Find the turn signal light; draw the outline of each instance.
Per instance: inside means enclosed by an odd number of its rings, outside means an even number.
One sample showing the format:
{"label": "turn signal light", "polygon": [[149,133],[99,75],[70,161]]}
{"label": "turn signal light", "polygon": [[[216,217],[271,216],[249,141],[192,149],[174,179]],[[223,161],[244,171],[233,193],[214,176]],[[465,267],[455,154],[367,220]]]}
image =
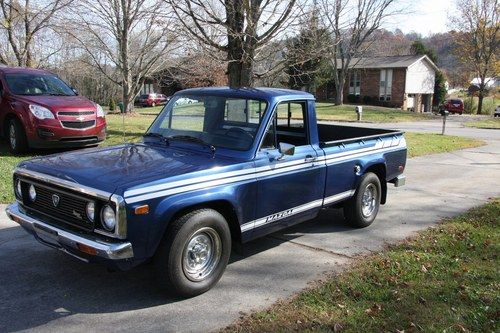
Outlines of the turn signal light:
{"label": "turn signal light", "polygon": [[145,215],[149,213],[149,205],[141,205],[143,206],[136,207],[135,210],[135,214],[138,215]]}
{"label": "turn signal light", "polygon": [[86,253],[90,255],[97,255],[97,250],[94,248],[87,245],[82,244],[78,243],[77,244],[77,248],[82,252]]}

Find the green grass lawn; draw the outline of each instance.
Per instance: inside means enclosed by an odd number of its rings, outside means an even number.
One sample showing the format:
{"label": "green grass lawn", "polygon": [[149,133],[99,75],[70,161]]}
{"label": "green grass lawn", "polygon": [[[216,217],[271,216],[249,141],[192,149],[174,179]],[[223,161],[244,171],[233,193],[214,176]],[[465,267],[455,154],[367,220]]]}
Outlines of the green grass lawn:
{"label": "green grass lawn", "polygon": [[[391,108],[371,106],[363,106],[362,121],[365,122],[384,123],[395,122],[404,122],[428,120],[439,118],[439,116],[428,114],[418,113]],[[355,111],[355,105],[346,105],[337,106],[331,103],[317,103],[317,114],[318,120],[350,121],[357,121],[357,115]]]}
{"label": "green grass lawn", "polygon": [[484,141],[475,139],[457,136],[453,136],[429,133],[418,133],[406,132],[405,136],[408,148],[408,157],[413,157],[438,153],[448,152],[456,150],[476,147],[484,145]]}
{"label": "green grass lawn", "polygon": [[160,113],[163,108],[163,105],[159,105],[161,106],[149,107],[136,107],[134,108],[134,112],[141,114],[151,114],[155,115]]}
{"label": "green grass lawn", "polygon": [[484,206],[475,209],[418,234],[413,238],[379,253],[361,259],[344,273],[330,277],[291,299],[279,302],[270,308],[247,316],[225,330],[229,332],[288,332],[292,331],[321,332],[497,332],[500,309],[499,255],[500,251],[500,200],[496,199]]}
{"label": "green grass lawn", "polygon": [[466,122],[465,121],[464,126],[488,129],[500,129],[500,118],[490,118],[492,119],[488,119],[477,121]]}
{"label": "green grass lawn", "polygon": [[[437,153],[478,146],[484,144],[482,141],[459,137],[449,136],[443,136],[435,134],[421,134],[407,133],[406,135],[409,148],[409,157],[418,156],[428,154]],[[156,116],[148,116],[139,114],[123,117],[118,114],[110,114],[107,116],[108,128],[108,135],[106,141],[100,146],[106,146],[119,144],[125,142],[131,142],[138,141]],[[8,203],[14,200],[12,189],[12,171],[19,162],[37,156],[32,154],[23,156],[12,156],[8,151],[5,141],[0,141],[0,203]],[[47,152],[41,152],[44,154],[52,153],[52,150]]]}
{"label": "green grass lawn", "polygon": [[[400,122],[417,121],[434,119],[440,117],[432,115],[398,110],[400,109],[372,106],[363,106],[363,115],[362,122],[369,122],[381,123],[390,122]],[[331,103],[318,102],[317,105],[317,116],[319,120],[353,121],[357,121],[357,115],[355,111],[355,105],[351,105],[345,104],[341,106],[337,106]],[[163,106],[158,106],[154,107],[135,108],[134,112],[141,114],[151,114],[156,115],[162,110]],[[293,117],[299,117],[298,109],[293,111],[292,109]],[[188,104],[186,107],[190,107]]]}

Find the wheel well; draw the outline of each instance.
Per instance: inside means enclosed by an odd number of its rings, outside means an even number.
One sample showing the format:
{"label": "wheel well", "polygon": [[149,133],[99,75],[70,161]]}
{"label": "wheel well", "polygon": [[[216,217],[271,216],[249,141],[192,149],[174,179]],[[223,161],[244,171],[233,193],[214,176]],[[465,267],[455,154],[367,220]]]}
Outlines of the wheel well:
{"label": "wheel well", "polygon": [[387,192],[386,169],[384,165],[382,164],[375,164],[366,169],[365,173],[370,172],[376,174],[379,179],[380,180],[382,193],[381,194],[381,204],[386,204]]}
{"label": "wheel well", "polygon": [[11,113],[10,113],[6,115],[3,121],[3,125],[1,129],[2,133],[1,131],[2,136],[6,137],[5,136],[7,132],[7,129],[8,123],[10,119],[15,119],[20,122],[20,119],[15,115]]}
{"label": "wheel well", "polygon": [[233,243],[241,244],[241,230],[238,218],[234,208],[230,202],[222,200],[217,200],[219,201],[214,201],[186,207],[183,208],[175,214],[172,220],[174,220],[187,213],[194,210],[204,208],[210,208],[215,210],[222,214],[228,223],[230,230]]}

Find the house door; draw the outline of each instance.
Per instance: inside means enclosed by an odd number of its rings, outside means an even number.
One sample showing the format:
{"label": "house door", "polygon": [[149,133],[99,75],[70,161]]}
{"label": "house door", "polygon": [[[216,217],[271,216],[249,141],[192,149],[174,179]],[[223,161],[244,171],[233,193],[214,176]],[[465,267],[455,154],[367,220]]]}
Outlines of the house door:
{"label": "house door", "polygon": [[407,101],[407,110],[413,109],[414,107],[414,95],[412,94],[408,94]]}

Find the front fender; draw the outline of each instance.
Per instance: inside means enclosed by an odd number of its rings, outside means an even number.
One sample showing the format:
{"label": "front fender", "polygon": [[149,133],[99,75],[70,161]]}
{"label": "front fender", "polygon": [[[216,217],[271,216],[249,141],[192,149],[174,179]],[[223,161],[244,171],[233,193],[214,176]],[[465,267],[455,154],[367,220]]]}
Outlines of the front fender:
{"label": "front fender", "polygon": [[233,187],[226,187],[216,190],[210,189],[197,194],[189,193],[168,197],[161,200],[157,205],[154,211],[152,220],[150,222],[147,252],[148,256],[153,256],[171,222],[172,222],[178,213],[188,210],[191,207],[211,206],[213,204],[223,202],[232,206],[238,219],[238,224],[242,221],[244,213],[241,206],[237,204],[239,196],[241,197],[240,189]]}

